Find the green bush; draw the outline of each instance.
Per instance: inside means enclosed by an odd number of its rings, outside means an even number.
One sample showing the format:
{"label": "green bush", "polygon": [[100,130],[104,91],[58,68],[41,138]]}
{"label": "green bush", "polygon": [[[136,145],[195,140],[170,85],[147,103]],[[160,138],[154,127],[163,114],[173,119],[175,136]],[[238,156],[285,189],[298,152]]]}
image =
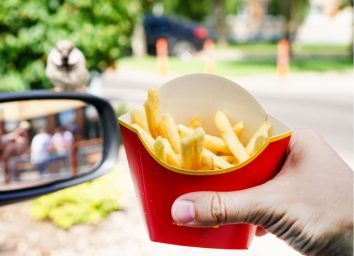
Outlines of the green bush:
{"label": "green bush", "polygon": [[102,0],[98,1],[92,0],[6,0],[0,2],[0,91],[14,91],[28,89],[40,89],[53,87],[46,78],[44,73],[47,54],[56,42],[61,39],[66,38],[73,40],[86,56],[88,68],[92,70],[102,71],[109,66],[113,66],[116,59],[125,54],[130,45],[130,38],[136,20],[141,12],[139,0]]}
{"label": "green bush", "polygon": [[122,194],[121,187],[119,183],[119,176],[117,171],[114,171],[96,180],[89,182],[80,185],[47,195],[40,197],[32,201],[30,205],[30,215],[37,220],[47,220],[51,221],[57,226],[66,230],[76,224],[94,224],[107,216],[113,211],[119,210],[123,207],[121,206]]}
{"label": "green bush", "polygon": [[117,118],[125,114],[130,111],[131,106],[130,106],[126,103],[122,102],[124,103],[121,103],[116,106],[115,105],[114,111],[115,109],[115,114]]}

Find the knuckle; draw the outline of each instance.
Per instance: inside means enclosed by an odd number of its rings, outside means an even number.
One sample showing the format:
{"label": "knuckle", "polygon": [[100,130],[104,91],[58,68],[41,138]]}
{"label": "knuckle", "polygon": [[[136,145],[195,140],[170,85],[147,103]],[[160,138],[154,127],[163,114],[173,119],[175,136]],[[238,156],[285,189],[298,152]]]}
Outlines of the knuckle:
{"label": "knuckle", "polygon": [[223,194],[219,192],[216,192],[212,194],[211,203],[211,208],[210,210],[212,219],[215,224],[225,224],[227,221],[227,209],[225,204],[225,200]]}

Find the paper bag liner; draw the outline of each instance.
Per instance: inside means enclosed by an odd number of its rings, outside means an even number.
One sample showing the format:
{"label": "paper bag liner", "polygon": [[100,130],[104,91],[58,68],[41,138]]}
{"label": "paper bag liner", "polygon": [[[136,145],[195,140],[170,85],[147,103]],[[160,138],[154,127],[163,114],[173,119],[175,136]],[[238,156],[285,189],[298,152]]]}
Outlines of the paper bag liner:
{"label": "paper bag liner", "polygon": [[[187,170],[174,167],[159,160],[147,147],[134,127],[130,126],[129,113],[121,117],[119,121],[124,144],[136,192],[144,214],[151,241],[180,245],[210,248],[235,249],[247,249],[250,244],[255,233],[256,227],[248,224],[233,224],[210,228],[183,227],[175,224],[171,216],[171,207],[175,199],[185,193],[197,191],[232,191],[250,188],[264,183],[274,177],[283,164],[292,131],[285,125],[265,112],[256,100],[246,91],[231,81],[215,76],[203,74],[184,76],[174,80],[161,87],[160,92],[162,112],[170,113],[178,123],[189,120],[197,112],[203,119],[203,129],[205,117],[213,119],[216,110],[221,109],[230,117],[236,119],[240,112],[235,114],[231,110],[243,109],[224,104],[217,109],[214,105],[204,108],[208,113],[201,111],[196,105],[205,103],[201,101],[211,93],[219,94],[215,100],[224,99],[221,94],[213,89],[216,83],[219,91],[226,90],[226,94],[235,93],[232,99],[236,98],[235,104],[242,104],[247,105],[247,109],[255,115],[254,119],[244,115],[245,128],[251,130],[242,140],[247,141],[260,123],[266,119],[272,123],[273,134],[259,152],[244,162],[227,169],[211,170]],[[176,105],[183,94],[179,94],[178,91],[182,92],[187,89],[189,93],[184,99],[184,103],[176,109]],[[215,129],[210,122],[205,129],[207,133],[216,134]],[[200,88],[195,88],[202,83],[209,91],[204,91],[200,97]],[[170,92],[173,96],[174,101],[167,101],[166,97],[170,97]],[[197,104],[192,100],[187,99],[196,96]],[[214,112],[209,109],[214,107]],[[235,95],[241,92],[241,96]],[[194,83],[197,79],[198,83]]]}

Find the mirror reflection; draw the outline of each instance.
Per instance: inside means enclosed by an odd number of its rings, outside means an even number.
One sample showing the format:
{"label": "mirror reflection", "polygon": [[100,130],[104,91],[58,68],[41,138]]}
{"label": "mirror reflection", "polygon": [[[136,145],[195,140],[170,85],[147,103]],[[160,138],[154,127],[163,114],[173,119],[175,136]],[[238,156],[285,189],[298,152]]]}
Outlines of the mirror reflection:
{"label": "mirror reflection", "polygon": [[95,166],[101,162],[103,149],[102,132],[99,116],[95,107],[79,100],[49,99],[51,100],[34,100],[0,103],[0,191],[24,188],[84,174],[90,172]]}

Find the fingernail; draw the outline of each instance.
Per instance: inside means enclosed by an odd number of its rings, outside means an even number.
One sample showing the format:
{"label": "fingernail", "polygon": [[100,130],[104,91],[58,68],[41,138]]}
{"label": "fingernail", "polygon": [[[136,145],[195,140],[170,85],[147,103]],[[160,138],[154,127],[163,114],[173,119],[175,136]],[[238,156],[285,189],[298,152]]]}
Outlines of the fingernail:
{"label": "fingernail", "polygon": [[179,224],[188,224],[194,222],[195,216],[195,210],[194,205],[192,201],[182,200],[177,200],[179,201],[175,201],[172,207],[172,216],[175,222],[177,222]]}

